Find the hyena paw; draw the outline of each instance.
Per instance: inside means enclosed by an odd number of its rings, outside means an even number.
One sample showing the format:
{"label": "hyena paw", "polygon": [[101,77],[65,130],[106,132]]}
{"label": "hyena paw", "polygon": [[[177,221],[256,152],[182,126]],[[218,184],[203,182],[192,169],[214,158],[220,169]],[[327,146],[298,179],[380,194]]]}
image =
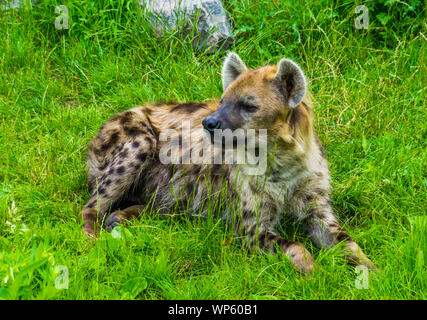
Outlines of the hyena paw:
{"label": "hyena paw", "polygon": [[85,222],[85,224],[83,226],[83,230],[88,236],[93,238],[94,236],[95,238],[95,231],[92,223],[89,223]]}
{"label": "hyena paw", "polygon": [[[96,235],[96,219],[94,219],[93,211],[85,209],[82,214],[82,215],[84,222],[83,227],[83,231],[90,237],[95,237]],[[96,212],[95,215],[96,217]]]}
{"label": "hyena paw", "polygon": [[307,250],[300,244],[295,244],[288,248],[287,253],[288,257],[289,257],[296,268],[301,272],[307,275],[311,275],[318,267],[318,266],[312,257],[308,250]]}
{"label": "hyena paw", "polygon": [[106,229],[110,232],[116,227],[124,223],[124,222],[122,218],[118,212],[117,211],[112,213],[111,213],[108,218]]}
{"label": "hyena paw", "polygon": [[379,269],[370,259],[366,258],[360,263],[363,265],[367,267],[369,271],[374,272],[378,272],[379,270]]}
{"label": "hyena paw", "polygon": [[359,265],[365,266],[368,270],[372,272],[376,272],[380,269],[368,258],[366,256],[363,252],[357,252],[357,254],[353,254],[349,256],[345,256],[349,261],[350,264],[354,266],[361,266]]}

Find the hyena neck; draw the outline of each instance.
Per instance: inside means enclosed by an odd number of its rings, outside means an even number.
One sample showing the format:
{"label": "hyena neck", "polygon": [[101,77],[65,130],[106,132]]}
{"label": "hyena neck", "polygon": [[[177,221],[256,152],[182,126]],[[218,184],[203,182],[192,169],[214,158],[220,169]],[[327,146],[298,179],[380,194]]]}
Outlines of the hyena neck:
{"label": "hyena neck", "polygon": [[299,141],[295,138],[285,141],[280,138],[270,144],[269,153],[270,157],[269,165],[270,169],[268,178],[271,182],[282,184],[288,188],[292,188],[299,185],[304,181],[311,178],[316,179],[320,176],[328,177],[328,169],[326,161],[323,157],[321,150],[316,140],[314,130],[310,130],[310,134],[306,136],[303,141]]}

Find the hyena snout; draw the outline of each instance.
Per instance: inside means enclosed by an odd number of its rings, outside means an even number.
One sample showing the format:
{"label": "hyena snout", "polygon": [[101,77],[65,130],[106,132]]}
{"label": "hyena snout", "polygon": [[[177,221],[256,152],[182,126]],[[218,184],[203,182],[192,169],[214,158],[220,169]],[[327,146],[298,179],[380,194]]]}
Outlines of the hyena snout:
{"label": "hyena snout", "polygon": [[214,112],[205,118],[202,122],[203,127],[210,133],[213,134],[216,129],[224,130],[228,129],[232,131],[236,130],[238,128],[243,124],[243,120],[235,109],[232,104],[226,103],[219,106],[218,110]]}
{"label": "hyena snout", "polygon": [[213,133],[215,129],[220,129],[222,124],[222,122],[216,114],[215,113],[205,118],[202,122],[202,124],[204,128],[205,129],[211,133]]}
{"label": "hyena snout", "polygon": [[202,122],[203,127],[207,132],[210,138],[212,144],[218,144],[225,148],[233,148],[237,146],[238,140],[236,135],[233,131],[233,126],[230,125],[229,121],[222,116],[220,112],[214,112],[214,113],[205,118]]}
{"label": "hyena snout", "polygon": [[212,144],[221,144],[225,149],[238,147],[239,142],[242,146],[244,141],[246,141],[245,131],[239,130],[244,123],[231,103],[226,103],[219,106],[218,110],[206,117],[202,122],[204,128],[210,136]]}

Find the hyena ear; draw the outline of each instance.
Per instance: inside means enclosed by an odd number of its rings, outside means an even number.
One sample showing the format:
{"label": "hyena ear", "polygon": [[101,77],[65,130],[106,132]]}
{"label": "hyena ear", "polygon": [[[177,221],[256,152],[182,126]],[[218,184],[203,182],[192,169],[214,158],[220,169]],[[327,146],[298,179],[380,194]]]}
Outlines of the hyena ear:
{"label": "hyena ear", "polygon": [[289,108],[293,108],[297,106],[301,101],[305,94],[306,90],[306,80],[303,72],[299,66],[294,62],[288,59],[282,59],[279,63],[277,72],[275,78],[279,81],[283,88],[285,97],[286,103]]}
{"label": "hyena ear", "polygon": [[236,53],[232,52],[230,52],[227,56],[223,64],[222,70],[222,74],[223,90],[224,90],[242,73],[247,71],[247,67],[246,66],[241,59]]}

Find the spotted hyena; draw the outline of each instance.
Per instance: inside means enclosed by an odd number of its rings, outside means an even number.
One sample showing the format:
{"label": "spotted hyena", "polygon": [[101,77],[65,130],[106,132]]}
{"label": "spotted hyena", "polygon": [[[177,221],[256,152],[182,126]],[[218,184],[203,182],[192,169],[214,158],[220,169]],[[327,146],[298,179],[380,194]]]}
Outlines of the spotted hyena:
{"label": "spotted hyena", "polygon": [[[141,106],[119,113],[102,125],[98,134],[90,143],[88,159],[88,184],[91,197],[83,209],[84,231],[93,237],[102,225],[109,230],[125,221],[138,216],[150,204],[150,212],[167,213],[172,207],[194,215],[205,216],[209,208],[216,208],[213,213],[232,225],[243,241],[243,246],[249,249],[260,248],[268,252],[283,251],[298,269],[304,272],[311,272],[315,264],[309,252],[299,243],[285,239],[276,232],[275,228],[282,217],[287,216],[296,219],[306,230],[313,241],[318,247],[327,249],[341,242],[347,259],[352,263],[375,267],[339,223],[330,204],[330,187],[328,167],[323,148],[314,130],[312,105],[306,87],[306,79],[300,67],[290,59],[282,59],[277,65],[248,69],[237,54],[231,52],[225,59],[222,70],[223,93],[221,99],[202,103],[167,103]],[[173,129],[177,134],[180,150],[180,160],[206,143],[215,144],[211,157],[224,152],[223,143],[216,144],[213,134],[227,130],[266,129],[266,161],[268,165],[263,175],[250,174],[251,165],[233,162],[219,164],[212,161],[206,161],[202,163],[161,161],[161,154],[170,140],[162,138],[162,134]],[[183,123],[191,124],[191,132],[184,133]],[[259,141],[255,149],[261,147]]]}

